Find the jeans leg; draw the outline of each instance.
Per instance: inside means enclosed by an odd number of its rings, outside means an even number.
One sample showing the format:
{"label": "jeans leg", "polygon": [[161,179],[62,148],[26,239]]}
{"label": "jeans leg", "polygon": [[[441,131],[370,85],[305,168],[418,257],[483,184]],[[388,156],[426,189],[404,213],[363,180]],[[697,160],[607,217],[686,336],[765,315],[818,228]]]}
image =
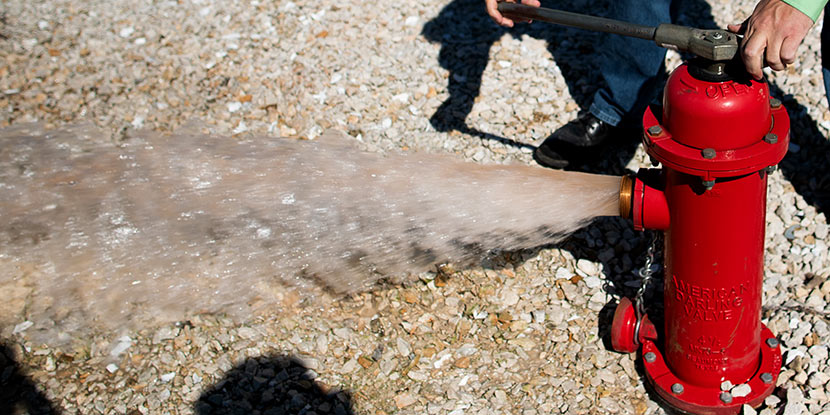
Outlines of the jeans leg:
{"label": "jeans leg", "polygon": [[824,12],[823,25],[821,33],[821,53],[822,71],[824,82],[826,96],[828,100],[828,104],[830,105],[830,15],[830,4],[824,8]]}
{"label": "jeans leg", "polygon": [[[608,86],[596,92],[589,111],[600,119],[612,125],[639,125],[639,118],[656,93],[656,89],[664,72],[665,49],[658,46],[651,41],[615,35],[607,35],[599,67]],[[615,3],[612,18],[650,26],[671,22],[671,0],[620,0]]]}

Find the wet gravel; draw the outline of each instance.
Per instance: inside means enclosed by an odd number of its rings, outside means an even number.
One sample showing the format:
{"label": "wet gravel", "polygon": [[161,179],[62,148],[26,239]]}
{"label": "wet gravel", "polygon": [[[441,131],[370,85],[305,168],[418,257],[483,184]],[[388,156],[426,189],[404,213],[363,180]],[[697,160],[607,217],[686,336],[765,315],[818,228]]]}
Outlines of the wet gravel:
{"label": "wet gravel", "polygon": [[[0,126],[37,122],[55,127],[86,122],[102,128],[117,142],[137,128],[171,132],[195,120],[213,133],[232,136],[266,134],[314,139],[329,127],[346,131],[370,151],[430,151],[481,163],[533,163],[531,149],[585,107],[601,81],[593,58],[600,50],[600,35],[536,23],[505,32],[489,22],[479,0],[370,3],[279,1],[220,2],[207,0],[111,2],[71,0],[40,2],[10,0],[0,4]],[[654,414],[664,412],[647,394],[635,356],[610,352],[603,341],[615,299],[634,292],[648,239],[621,219],[601,219],[557,246],[507,253],[472,269],[441,268],[408,285],[390,285],[344,298],[323,298],[312,306],[287,298],[282,311],[256,315],[242,325],[224,316],[200,315],[185,321],[131,331],[92,333],[69,350],[34,343],[27,336],[28,322],[17,318],[26,304],[1,303],[0,413],[211,414],[217,413],[304,414],[498,414],[587,413]],[[770,179],[763,320],[781,339],[785,364],[776,391],[756,413],[766,414],[830,413],[830,361],[828,354],[830,307],[827,212],[830,207],[830,113],[820,83],[818,29],[814,29],[800,50],[800,60],[783,73],[770,75],[773,93],[783,101],[793,121],[790,152]],[[752,11],[753,2],[683,2],[680,22],[708,28],[735,22]],[[611,148],[586,170],[616,174],[648,165],[633,136]],[[565,7],[603,16],[610,2],[570,1]],[[669,68],[679,64],[679,56],[670,53]],[[1,290],[23,289],[9,282]]]}

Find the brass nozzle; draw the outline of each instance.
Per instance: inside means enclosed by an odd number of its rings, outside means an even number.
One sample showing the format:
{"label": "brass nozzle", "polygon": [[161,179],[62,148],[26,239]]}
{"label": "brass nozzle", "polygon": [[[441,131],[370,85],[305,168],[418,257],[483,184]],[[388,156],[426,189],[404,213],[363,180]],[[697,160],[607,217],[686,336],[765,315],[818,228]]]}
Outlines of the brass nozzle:
{"label": "brass nozzle", "polygon": [[630,218],[632,213],[633,205],[633,199],[634,177],[630,175],[623,175],[620,182],[619,201],[619,210],[621,218]]}

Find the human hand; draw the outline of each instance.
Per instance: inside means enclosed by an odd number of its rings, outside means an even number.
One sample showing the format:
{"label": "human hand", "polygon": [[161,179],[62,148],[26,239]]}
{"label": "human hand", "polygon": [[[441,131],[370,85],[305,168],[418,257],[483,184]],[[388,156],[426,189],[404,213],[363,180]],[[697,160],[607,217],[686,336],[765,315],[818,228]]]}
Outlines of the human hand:
{"label": "human hand", "polygon": [[[498,0],[485,0],[486,8],[489,16],[498,24],[505,27],[513,27],[515,22],[523,22],[523,20],[517,20],[515,21],[502,15],[498,10]],[[541,4],[539,0],[521,0],[521,4],[529,5],[536,7],[540,7]],[[506,0],[504,1],[515,3],[515,0]]]}
{"label": "human hand", "polygon": [[774,70],[779,71],[795,61],[796,50],[814,23],[810,17],[781,0],[760,0],[750,17],[741,24],[728,25],[728,30],[744,35],[741,47],[741,54],[748,73],[755,79],[760,80],[763,75],[764,62]]}

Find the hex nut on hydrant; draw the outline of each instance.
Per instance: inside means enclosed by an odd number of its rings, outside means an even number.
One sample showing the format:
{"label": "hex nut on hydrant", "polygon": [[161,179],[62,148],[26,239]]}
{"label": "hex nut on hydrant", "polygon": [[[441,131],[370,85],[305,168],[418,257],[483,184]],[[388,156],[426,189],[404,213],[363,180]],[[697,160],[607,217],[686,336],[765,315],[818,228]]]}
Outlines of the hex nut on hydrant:
{"label": "hex nut on hydrant", "polygon": [[715,181],[713,180],[702,180],[702,184],[707,191],[712,189],[714,186],[715,185]]}
{"label": "hex nut on hydrant", "polygon": [[712,148],[706,148],[702,150],[702,154],[703,158],[708,159],[714,159],[716,155],[716,151]]}
{"label": "hex nut on hydrant", "polygon": [[653,136],[657,136],[661,134],[662,134],[663,130],[662,129],[659,125],[655,125],[650,127],[649,127],[647,131],[649,135]]}

